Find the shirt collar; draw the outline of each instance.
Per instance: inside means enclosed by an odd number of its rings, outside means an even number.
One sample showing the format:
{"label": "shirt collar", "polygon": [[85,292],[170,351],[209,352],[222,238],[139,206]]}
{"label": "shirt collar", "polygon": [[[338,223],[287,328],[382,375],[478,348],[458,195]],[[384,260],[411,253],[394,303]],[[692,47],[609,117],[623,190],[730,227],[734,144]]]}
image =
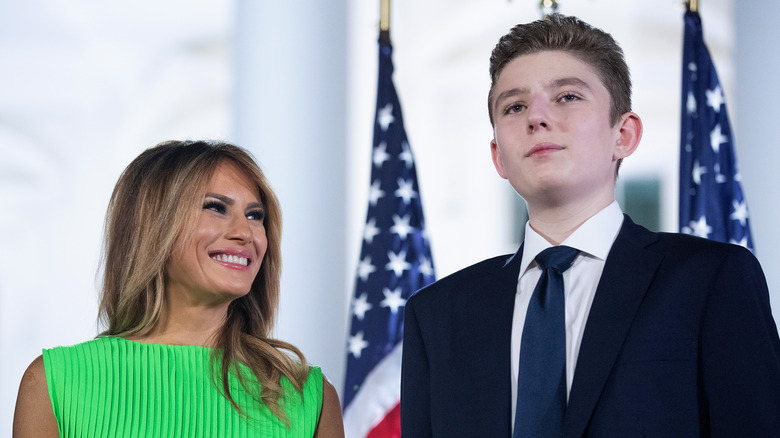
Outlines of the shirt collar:
{"label": "shirt collar", "polygon": [[[622,211],[616,200],[590,218],[575,230],[562,244],[576,249],[600,260],[605,260],[620,230],[624,219]],[[527,221],[525,228],[525,237],[520,269],[521,276],[529,267],[539,253],[552,246],[547,240],[536,232]]]}

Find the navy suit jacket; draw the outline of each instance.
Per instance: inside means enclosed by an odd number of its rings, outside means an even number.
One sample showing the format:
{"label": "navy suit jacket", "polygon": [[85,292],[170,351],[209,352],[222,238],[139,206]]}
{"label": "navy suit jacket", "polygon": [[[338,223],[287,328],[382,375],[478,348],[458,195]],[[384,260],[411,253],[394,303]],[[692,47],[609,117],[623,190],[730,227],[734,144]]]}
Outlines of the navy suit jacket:
{"label": "navy suit jacket", "polygon": [[[651,232],[626,218],[607,259],[585,328],[569,398],[564,427],[564,437],[611,437],[780,436],[780,339],[771,313],[765,277],[755,257],[743,248],[684,235]],[[434,283],[409,299],[405,309],[401,401],[402,437],[509,437],[511,433],[510,343],[513,312],[522,248],[515,254],[485,260]]]}

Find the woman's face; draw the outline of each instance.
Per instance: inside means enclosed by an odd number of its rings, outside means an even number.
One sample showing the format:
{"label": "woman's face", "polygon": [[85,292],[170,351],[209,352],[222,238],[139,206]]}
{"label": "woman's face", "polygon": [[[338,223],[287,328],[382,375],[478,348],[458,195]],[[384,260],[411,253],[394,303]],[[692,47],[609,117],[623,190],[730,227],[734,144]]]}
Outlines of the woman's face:
{"label": "woman's face", "polygon": [[218,165],[208,185],[196,226],[185,238],[185,244],[177,248],[168,262],[166,276],[166,292],[171,300],[182,300],[191,305],[212,307],[222,305],[248,293],[261,265],[267,246],[267,240],[264,226],[265,210],[256,187],[232,163],[224,162]]}

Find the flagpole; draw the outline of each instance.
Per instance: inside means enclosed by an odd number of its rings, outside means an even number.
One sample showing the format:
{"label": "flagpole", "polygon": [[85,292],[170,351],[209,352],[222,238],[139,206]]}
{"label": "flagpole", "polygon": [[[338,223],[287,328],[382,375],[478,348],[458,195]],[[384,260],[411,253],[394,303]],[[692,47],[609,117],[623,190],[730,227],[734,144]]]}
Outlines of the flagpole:
{"label": "flagpole", "polygon": [[691,12],[698,13],[698,5],[699,1],[697,0],[690,0],[686,1],[687,10]]}
{"label": "flagpole", "polygon": [[380,0],[380,39],[387,44],[390,44],[390,18],[391,0]]}

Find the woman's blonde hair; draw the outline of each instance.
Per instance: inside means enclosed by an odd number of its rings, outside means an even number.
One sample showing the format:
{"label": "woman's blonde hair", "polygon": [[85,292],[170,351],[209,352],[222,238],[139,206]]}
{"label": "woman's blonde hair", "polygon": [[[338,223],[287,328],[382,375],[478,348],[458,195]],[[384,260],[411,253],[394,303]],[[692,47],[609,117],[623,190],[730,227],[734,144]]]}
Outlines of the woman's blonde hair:
{"label": "woman's blonde hair", "polygon": [[[99,313],[100,319],[107,328],[100,336],[133,337],[147,335],[160,322],[166,306],[164,297],[166,266],[173,252],[185,244],[198,219],[211,177],[220,163],[230,163],[256,185],[265,210],[264,226],[268,243],[261,267],[248,294],[233,301],[229,306],[224,325],[215,337],[211,360],[214,380],[221,380],[221,390],[237,411],[243,414],[229,390],[228,377],[231,372],[239,378],[243,386],[284,422],[287,418],[279,403],[283,392],[280,382],[282,376],[286,376],[300,393],[308,374],[308,366],[302,353],[293,345],[271,338],[279,301],[281,265],[281,213],[279,203],[263,173],[247,151],[231,144],[200,141],[168,141],[148,149],[131,162],[121,175],[113,191],[106,214],[103,259],[103,285]],[[248,366],[261,384],[260,394],[256,394],[242,377],[239,364]],[[297,362],[282,350],[289,350],[297,356]]]}

